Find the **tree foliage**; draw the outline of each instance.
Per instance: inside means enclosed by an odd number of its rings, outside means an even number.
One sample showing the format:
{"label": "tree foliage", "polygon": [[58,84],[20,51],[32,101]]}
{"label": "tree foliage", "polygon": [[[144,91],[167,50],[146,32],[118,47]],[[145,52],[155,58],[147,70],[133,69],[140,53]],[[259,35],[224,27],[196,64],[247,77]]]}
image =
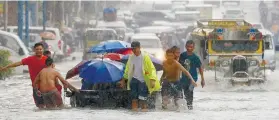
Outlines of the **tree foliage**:
{"label": "tree foliage", "polygon": [[[0,66],[3,67],[11,63],[13,62],[9,60],[10,54],[10,52],[6,50],[0,50]],[[0,74],[0,80],[2,80],[6,78],[12,74],[13,70],[11,69],[9,69],[5,71],[1,71]]]}

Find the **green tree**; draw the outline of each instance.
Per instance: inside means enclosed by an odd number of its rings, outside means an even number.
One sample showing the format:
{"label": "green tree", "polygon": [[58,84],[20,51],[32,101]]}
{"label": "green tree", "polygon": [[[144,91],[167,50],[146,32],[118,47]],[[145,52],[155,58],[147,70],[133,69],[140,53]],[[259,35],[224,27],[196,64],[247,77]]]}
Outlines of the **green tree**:
{"label": "green tree", "polygon": [[[0,65],[1,67],[4,66],[8,65],[9,64],[13,62],[9,60],[10,54],[10,52],[6,50],[0,50]],[[2,80],[8,77],[12,74],[13,70],[14,69],[9,69],[5,71],[1,71],[0,74],[0,80]]]}

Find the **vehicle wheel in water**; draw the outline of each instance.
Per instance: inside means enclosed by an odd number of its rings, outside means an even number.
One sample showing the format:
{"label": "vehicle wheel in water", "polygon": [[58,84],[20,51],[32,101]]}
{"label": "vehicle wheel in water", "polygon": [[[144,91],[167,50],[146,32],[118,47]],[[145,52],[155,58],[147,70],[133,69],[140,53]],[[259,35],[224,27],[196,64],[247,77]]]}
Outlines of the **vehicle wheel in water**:
{"label": "vehicle wheel in water", "polygon": [[71,107],[77,107],[77,103],[76,96],[74,95],[70,97],[70,103]]}

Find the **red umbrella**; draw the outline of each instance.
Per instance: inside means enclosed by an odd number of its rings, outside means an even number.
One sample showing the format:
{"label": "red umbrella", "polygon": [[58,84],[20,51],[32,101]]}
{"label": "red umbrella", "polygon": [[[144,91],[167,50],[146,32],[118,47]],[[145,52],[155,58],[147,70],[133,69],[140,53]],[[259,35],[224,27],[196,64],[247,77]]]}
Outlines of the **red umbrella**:
{"label": "red umbrella", "polygon": [[127,49],[123,49],[116,52],[116,53],[124,55],[133,54],[133,52],[131,48]]}
{"label": "red umbrella", "polygon": [[122,56],[120,54],[114,53],[108,53],[104,55],[104,58],[108,58],[112,60],[119,61],[120,61]]}

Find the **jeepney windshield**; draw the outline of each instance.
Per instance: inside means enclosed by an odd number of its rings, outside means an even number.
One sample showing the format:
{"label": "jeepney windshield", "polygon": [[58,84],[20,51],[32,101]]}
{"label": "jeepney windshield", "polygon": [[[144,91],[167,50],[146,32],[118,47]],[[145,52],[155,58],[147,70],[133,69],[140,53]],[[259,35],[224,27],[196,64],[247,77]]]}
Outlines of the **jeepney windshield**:
{"label": "jeepney windshield", "polygon": [[87,40],[92,41],[102,41],[109,40],[113,40],[117,39],[117,36],[113,31],[109,30],[88,30],[86,36],[87,34]]}
{"label": "jeepney windshield", "polygon": [[244,40],[213,40],[212,43],[212,50],[216,52],[229,52],[227,53],[234,52],[254,52],[258,50],[260,46],[259,45],[259,41],[254,41],[248,40],[250,41]]}

